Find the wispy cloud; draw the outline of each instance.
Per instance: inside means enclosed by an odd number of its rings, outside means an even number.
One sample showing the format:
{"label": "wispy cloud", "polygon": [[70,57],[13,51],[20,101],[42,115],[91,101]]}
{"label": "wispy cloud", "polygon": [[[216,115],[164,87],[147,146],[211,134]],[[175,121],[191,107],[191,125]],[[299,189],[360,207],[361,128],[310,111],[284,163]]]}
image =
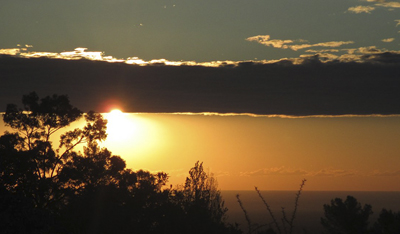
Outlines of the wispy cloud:
{"label": "wispy cloud", "polygon": [[351,12],[358,14],[363,13],[371,13],[374,9],[375,11],[375,7],[369,6],[362,6],[361,5],[357,6],[348,8],[348,11]]}
{"label": "wispy cloud", "polygon": [[338,55],[327,53],[316,53],[314,54],[303,54],[299,56],[302,58],[307,58],[311,59],[316,58],[321,61],[331,61],[336,60],[340,57]]}
{"label": "wispy cloud", "polygon": [[[199,112],[195,113],[191,112],[177,112],[175,113],[170,113],[168,114],[175,115],[185,115],[206,116],[217,116],[226,117],[245,116],[257,118],[272,118],[293,119],[314,118],[348,118],[352,117],[365,118],[372,117],[377,118],[396,117],[400,117],[400,115],[382,115],[378,114],[366,115],[353,115],[349,114],[343,115],[310,115],[306,116],[284,115],[267,115],[248,113],[229,113],[207,112]],[[142,114],[140,113],[134,113],[137,114]]]}
{"label": "wispy cloud", "polygon": [[[374,3],[374,6],[379,7],[383,7],[392,9],[395,8],[400,8],[400,2],[396,1],[377,0],[365,0],[363,1]],[[369,13],[375,9],[375,7],[369,6],[357,6],[355,7],[351,7],[347,10],[351,11],[355,13]]]}
{"label": "wispy cloud", "polygon": [[308,173],[312,176],[324,176],[335,177],[352,176],[357,176],[361,175],[358,171],[352,170],[334,169],[322,169],[322,170],[314,172],[312,172]]}
{"label": "wispy cloud", "polygon": [[382,50],[381,50],[377,48],[375,47],[377,46],[371,46],[367,47],[362,47],[358,48],[358,52],[362,54],[373,54],[382,53]]}
{"label": "wispy cloud", "polygon": [[304,52],[311,53],[319,53],[334,52],[339,52],[339,50],[337,49],[327,49],[317,50],[309,49],[311,50],[307,50]]}
{"label": "wispy cloud", "polygon": [[289,168],[282,166],[283,167],[265,168],[252,171],[242,172],[239,173],[240,176],[251,177],[269,176],[273,175],[288,176],[295,176],[318,177],[337,177],[360,176],[373,176],[383,177],[381,176],[388,177],[396,177],[400,176],[400,170],[382,171],[383,170],[365,171],[360,171],[352,169],[346,169],[326,168],[319,170],[312,171],[314,170],[306,171],[308,170]]}
{"label": "wispy cloud", "polygon": [[283,166],[281,167],[269,168],[265,168],[252,171],[245,172],[241,172],[240,175],[243,176],[251,176],[249,177],[258,176],[268,176],[272,175],[293,176],[309,176],[307,177],[316,176],[332,177],[355,176],[360,176],[365,175],[355,170],[334,169],[330,168],[323,169],[316,171],[309,171],[301,169],[297,169],[289,168]]}
{"label": "wispy cloud", "polygon": [[275,48],[281,48],[285,49],[289,48],[289,46],[285,44],[289,44],[294,42],[294,40],[284,40],[276,39],[270,40],[270,35],[258,35],[256,36],[250,37],[245,40],[250,41],[255,41],[261,44],[268,46],[272,46]]}
{"label": "wispy cloud", "polygon": [[374,176],[400,176],[400,170],[390,171],[384,171],[376,170],[372,172],[371,175]]}
{"label": "wispy cloud", "polygon": [[324,42],[312,44],[294,44],[292,43],[304,42],[308,42],[305,40],[301,39],[295,40],[287,39],[283,40],[279,39],[271,39],[270,35],[259,35],[251,37],[245,39],[248,41],[254,41],[263,45],[267,46],[271,46],[275,48],[288,49],[290,49],[296,51],[302,49],[313,47],[339,47],[343,45],[349,44],[353,44],[355,42],[351,41],[336,41]]}
{"label": "wispy cloud", "polygon": [[277,167],[273,168],[266,168],[253,171],[243,172],[240,173],[241,176],[256,176],[275,175],[307,175],[308,173],[307,171],[300,169],[294,169],[283,167]]}
{"label": "wispy cloud", "polygon": [[394,38],[385,38],[387,39],[382,39],[382,43],[383,42],[389,43],[394,41],[396,39]]}
{"label": "wispy cloud", "polygon": [[378,1],[380,2],[374,5],[388,8],[400,8],[400,2],[394,2]]}
{"label": "wispy cloud", "polygon": [[329,42],[324,42],[313,44],[304,44],[294,45],[290,47],[291,49],[296,51],[300,49],[308,48],[313,47],[339,47],[343,45],[349,44],[353,44],[355,42],[351,41],[331,41]]}

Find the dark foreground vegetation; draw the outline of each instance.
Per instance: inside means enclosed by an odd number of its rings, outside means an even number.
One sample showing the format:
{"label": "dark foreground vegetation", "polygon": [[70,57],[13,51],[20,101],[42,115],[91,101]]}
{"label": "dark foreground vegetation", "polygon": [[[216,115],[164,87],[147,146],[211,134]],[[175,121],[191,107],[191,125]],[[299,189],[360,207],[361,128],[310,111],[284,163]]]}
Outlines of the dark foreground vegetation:
{"label": "dark foreground vegetation", "polygon": [[[184,184],[175,188],[166,186],[169,176],[164,172],[152,173],[144,170],[134,171],[126,168],[125,161],[104,148],[99,147],[98,142],[106,138],[106,121],[99,113],[89,112],[85,114],[71,105],[67,97],[55,95],[41,99],[34,93],[22,97],[22,109],[13,104],[9,104],[3,117],[4,123],[13,130],[0,136],[0,233],[61,233],[103,234],[110,233],[120,234],[129,233],[222,233],[292,233],[299,199],[305,180],[302,184],[296,197],[293,214],[287,216],[283,210],[283,220],[277,220],[259,191],[255,189],[271,214],[272,222],[259,226],[254,226],[248,218],[248,229],[225,222],[227,210],[214,178],[203,170],[203,164],[198,162],[191,168]],[[368,220],[372,208],[366,204],[363,208],[352,196],[343,201],[337,198],[324,207],[325,217],[320,220],[328,233],[400,233],[400,213],[384,210],[375,224],[368,226]],[[65,127],[81,118],[85,118],[86,124],[83,128],[65,131]],[[58,142],[52,141],[55,133],[64,130]],[[77,145],[85,144],[83,152],[77,151]],[[246,216],[246,211],[238,195],[238,201]]]}

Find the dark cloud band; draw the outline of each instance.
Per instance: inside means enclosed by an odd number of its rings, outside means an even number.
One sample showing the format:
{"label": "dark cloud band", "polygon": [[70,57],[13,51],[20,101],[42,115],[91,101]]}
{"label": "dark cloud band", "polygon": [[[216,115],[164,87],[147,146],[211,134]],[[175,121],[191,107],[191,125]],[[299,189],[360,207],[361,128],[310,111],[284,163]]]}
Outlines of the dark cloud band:
{"label": "dark cloud band", "polygon": [[393,53],[382,53],[366,58],[364,63],[348,62],[322,62],[315,58],[309,58],[296,65],[287,60],[269,64],[261,64],[250,62],[239,63],[236,67],[229,65],[217,67],[189,66],[169,66],[163,65],[141,66],[85,60],[70,60],[38,58],[30,59],[7,56],[0,56],[0,111],[4,111],[7,103],[19,104],[23,94],[35,91],[41,96],[53,94],[67,94],[74,105],[85,111],[93,109],[97,111],[107,111],[112,106],[119,106],[126,112],[207,112],[230,113],[250,113],[268,115],[334,115],[355,114],[359,115],[380,114],[400,114],[400,55]]}

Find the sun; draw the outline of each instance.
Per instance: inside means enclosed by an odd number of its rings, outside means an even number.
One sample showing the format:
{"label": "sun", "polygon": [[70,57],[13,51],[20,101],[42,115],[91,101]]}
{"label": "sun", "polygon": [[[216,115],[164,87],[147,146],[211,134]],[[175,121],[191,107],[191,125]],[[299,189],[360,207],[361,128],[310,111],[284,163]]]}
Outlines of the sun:
{"label": "sun", "polygon": [[123,113],[121,110],[117,109],[113,109],[113,110],[105,115],[105,117],[108,121],[107,126],[107,140],[110,141],[126,141],[131,140],[134,135],[135,131],[135,127],[134,123],[130,120],[128,115],[127,113]]}
{"label": "sun", "polygon": [[153,157],[153,159],[166,147],[162,124],[158,121],[142,115],[139,113],[125,113],[119,109],[114,109],[107,113],[103,113],[104,118],[108,121],[106,133],[107,133],[107,137],[104,142],[100,142],[101,147],[104,147],[111,151],[114,155],[118,155],[124,158],[128,165],[137,165],[137,163],[145,163]]}

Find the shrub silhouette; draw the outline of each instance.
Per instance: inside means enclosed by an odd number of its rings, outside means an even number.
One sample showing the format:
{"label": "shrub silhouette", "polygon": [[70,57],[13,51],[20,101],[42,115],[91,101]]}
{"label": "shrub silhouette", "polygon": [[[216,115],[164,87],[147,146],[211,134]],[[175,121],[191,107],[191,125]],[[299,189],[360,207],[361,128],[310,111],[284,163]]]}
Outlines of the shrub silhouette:
{"label": "shrub silhouette", "polygon": [[303,179],[299,189],[296,194],[295,199],[294,209],[289,220],[286,213],[284,207],[282,207],[282,217],[281,219],[282,227],[278,222],[269,205],[262,195],[260,191],[256,186],[255,190],[264,204],[267,210],[269,215],[271,216],[272,222],[266,225],[259,225],[255,224],[253,225],[243,204],[240,198],[239,194],[236,195],[239,205],[243,212],[244,213],[248,228],[248,234],[256,233],[259,234],[277,234],[275,233],[283,234],[281,233],[289,234],[293,233],[294,229],[294,221],[296,217],[298,205],[299,205],[299,199],[305,185],[306,179]]}

